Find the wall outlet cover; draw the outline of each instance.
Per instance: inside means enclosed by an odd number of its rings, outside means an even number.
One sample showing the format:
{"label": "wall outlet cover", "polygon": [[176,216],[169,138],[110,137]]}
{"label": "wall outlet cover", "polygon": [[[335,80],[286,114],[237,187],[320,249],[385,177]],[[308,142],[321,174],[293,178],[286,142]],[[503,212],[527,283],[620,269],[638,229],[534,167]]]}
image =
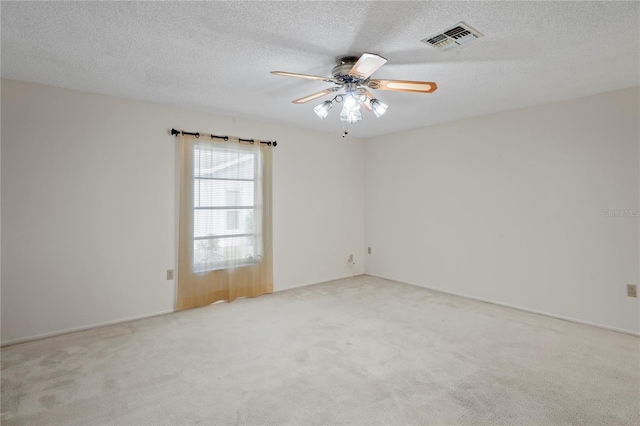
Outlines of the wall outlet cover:
{"label": "wall outlet cover", "polygon": [[633,284],[627,284],[627,295],[630,297],[638,297],[637,294],[637,285]]}

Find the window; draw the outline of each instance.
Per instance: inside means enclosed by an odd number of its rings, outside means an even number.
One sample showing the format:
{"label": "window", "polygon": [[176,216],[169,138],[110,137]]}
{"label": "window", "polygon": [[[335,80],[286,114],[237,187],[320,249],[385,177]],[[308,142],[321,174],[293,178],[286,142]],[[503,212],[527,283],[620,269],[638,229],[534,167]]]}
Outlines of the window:
{"label": "window", "polygon": [[224,137],[195,133],[187,135],[180,131],[180,166],[179,183],[180,187],[177,296],[176,309],[181,310],[208,305],[220,300],[231,301],[240,297],[252,297],[273,292],[272,208],[272,148],[275,144],[262,143],[258,140],[242,139],[234,136]]}
{"label": "window", "polygon": [[222,144],[211,144],[203,145],[195,144],[194,149],[194,173],[193,234],[194,252],[193,261],[194,271],[201,272],[254,263],[260,258],[259,236],[258,232],[261,221],[257,198],[259,191],[257,185],[260,181],[259,150],[250,149],[239,144],[232,147]]}

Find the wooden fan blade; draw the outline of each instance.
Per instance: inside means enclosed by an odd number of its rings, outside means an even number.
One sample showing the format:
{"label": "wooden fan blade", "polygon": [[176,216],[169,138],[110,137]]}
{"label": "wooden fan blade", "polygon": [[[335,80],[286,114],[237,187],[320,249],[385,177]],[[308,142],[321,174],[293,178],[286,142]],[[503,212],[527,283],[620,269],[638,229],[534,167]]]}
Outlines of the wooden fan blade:
{"label": "wooden fan blade", "polygon": [[335,82],[335,79],[334,79],[330,77],[326,77],[311,75],[296,73],[287,72],[279,71],[271,71],[271,74],[276,75],[292,77],[303,78],[313,80],[317,80],[329,82]]}
{"label": "wooden fan blade", "polygon": [[365,89],[364,90],[364,94],[371,100],[375,99],[375,97],[372,93]]}
{"label": "wooden fan blade", "polygon": [[370,76],[383,65],[387,62],[387,59],[375,54],[364,53],[361,56],[352,68],[349,73],[350,75],[365,79]]}
{"label": "wooden fan blade", "polygon": [[336,91],[340,89],[341,88],[330,88],[304,97],[296,100],[292,101],[292,103],[299,104],[305,103],[323,96]]}
{"label": "wooden fan blade", "polygon": [[433,93],[437,88],[437,84],[434,82],[412,81],[400,80],[370,80],[367,85],[373,89],[396,91],[426,93]]}

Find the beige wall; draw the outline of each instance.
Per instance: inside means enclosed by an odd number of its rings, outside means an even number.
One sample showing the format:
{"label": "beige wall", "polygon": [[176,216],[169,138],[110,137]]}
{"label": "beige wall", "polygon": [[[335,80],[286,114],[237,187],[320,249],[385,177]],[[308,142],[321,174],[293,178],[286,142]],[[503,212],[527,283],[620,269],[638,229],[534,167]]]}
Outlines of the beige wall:
{"label": "beige wall", "polygon": [[[345,140],[340,135],[315,132],[269,124],[2,79],[2,165],[2,342],[7,342],[174,310],[175,282],[166,280],[166,269],[176,268],[176,139],[168,134],[170,127],[279,141],[274,153],[274,285],[275,291],[363,273],[364,141],[352,138]],[[348,254],[355,254],[356,268],[352,270],[347,265]]]}
{"label": "beige wall", "polygon": [[595,96],[513,111],[374,138],[366,143],[365,238],[373,253],[366,256],[365,272],[449,292],[636,333],[640,330],[639,299],[626,297],[626,284],[639,282],[639,91],[638,87]]}
{"label": "beige wall", "polygon": [[[383,136],[365,141],[282,126],[2,79],[2,292],[2,343],[171,311],[175,302],[175,282],[165,280],[165,269],[175,268],[176,220],[176,140],[167,134],[170,127],[276,140],[280,143],[274,152],[274,278],[276,291],[362,273],[365,258],[368,273],[459,294],[632,332],[639,332],[638,300],[625,297],[626,283],[638,283],[639,219],[630,213],[639,208],[639,92],[637,88]],[[345,260],[353,252],[358,267],[350,271]],[[623,216],[606,216],[607,211],[624,211]],[[372,255],[364,255],[363,246],[372,246]]]}

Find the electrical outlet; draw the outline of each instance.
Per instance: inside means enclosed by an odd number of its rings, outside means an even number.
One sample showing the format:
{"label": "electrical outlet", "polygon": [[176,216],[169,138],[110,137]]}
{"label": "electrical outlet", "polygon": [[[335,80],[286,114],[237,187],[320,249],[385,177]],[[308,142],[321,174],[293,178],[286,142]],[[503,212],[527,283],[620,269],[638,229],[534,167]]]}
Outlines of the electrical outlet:
{"label": "electrical outlet", "polygon": [[630,298],[631,297],[637,298],[637,285],[633,284],[627,284],[627,294]]}
{"label": "electrical outlet", "polygon": [[172,269],[168,269],[167,272],[167,280],[173,280],[174,278],[174,270]]}
{"label": "electrical outlet", "polygon": [[348,258],[347,263],[348,267],[352,270],[354,269],[356,265],[355,262],[353,254],[350,254]]}
{"label": "electrical outlet", "polygon": [[371,254],[371,247],[368,247],[368,254]]}

